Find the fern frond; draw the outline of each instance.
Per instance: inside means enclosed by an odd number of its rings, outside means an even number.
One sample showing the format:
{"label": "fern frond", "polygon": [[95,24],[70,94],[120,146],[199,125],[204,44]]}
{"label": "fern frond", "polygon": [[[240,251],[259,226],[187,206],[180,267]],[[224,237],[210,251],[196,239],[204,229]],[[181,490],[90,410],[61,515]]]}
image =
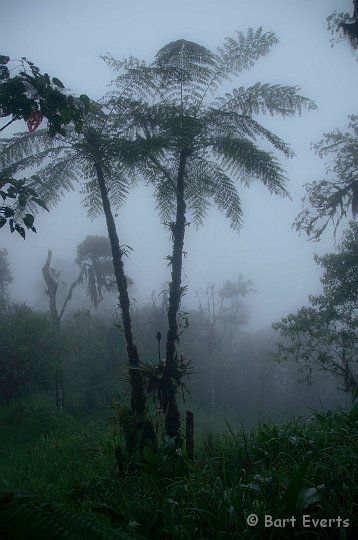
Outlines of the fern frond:
{"label": "fern frond", "polygon": [[244,116],[241,121],[246,123],[247,128],[251,130],[253,134],[258,135],[267,140],[271,143],[273,147],[283,153],[285,157],[290,158],[294,157],[294,153],[290,145],[286,143],[279,137],[250,117]]}
{"label": "fern frond", "polygon": [[160,181],[155,183],[154,188],[154,195],[157,202],[156,207],[159,212],[160,218],[163,223],[171,221],[174,217],[175,213],[176,191],[173,187],[173,183],[170,178],[165,178]]}
{"label": "fern frond", "polygon": [[129,540],[134,538],[131,534],[112,529],[81,515],[76,514],[63,505],[52,502],[44,502],[35,496],[27,492],[14,490],[0,490],[0,520],[2,528],[15,540],[37,540],[41,539],[52,540]]}
{"label": "fern frond", "polygon": [[256,83],[255,85],[246,89],[243,87],[235,88],[232,93],[227,93],[224,98],[220,97],[216,100],[218,107],[227,111],[231,110],[240,112],[249,116],[268,113],[272,115],[278,114],[285,117],[295,115],[296,113],[301,114],[304,108],[311,112],[317,108],[313,101],[297,93],[299,89],[298,87],[289,87],[287,86]]}
{"label": "fern frond", "polygon": [[197,158],[188,166],[188,180],[186,188],[189,209],[196,225],[201,225],[207,210],[211,205],[212,200],[220,211],[224,212],[226,217],[229,219],[231,228],[238,231],[242,225],[242,213],[241,202],[235,184],[224,172],[217,163],[203,159]]}
{"label": "fern frond", "polygon": [[182,39],[174,42],[170,42],[157,53],[154,63],[154,67],[158,78],[163,89],[167,90],[175,86],[186,93],[191,92],[200,91],[207,83],[211,79],[212,71],[215,65],[215,58],[212,52],[208,49],[193,42]]}
{"label": "fern frond", "polygon": [[252,142],[247,139],[226,137],[218,140],[213,145],[213,151],[218,160],[230,171],[232,175],[245,184],[249,185],[254,177],[259,180],[273,193],[283,196],[287,196],[288,194],[284,184],[286,180],[282,169],[277,159],[271,153],[261,150]]}
{"label": "fern frond", "polygon": [[82,200],[82,203],[85,209],[87,209],[87,216],[92,220],[99,216],[103,211],[103,206],[100,192],[97,181],[93,177],[93,179],[87,181],[82,187],[81,192],[84,196]]}
{"label": "fern frond", "polygon": [[[241,32],[237,32],[237,36],[234,38],[227,37],[223,46],[218,48],[217,57],[218,77],[226,77],[230,74],[238,75],[243,71],[251,69],[259,58],[268,54],[271,48],[280,41],[274,33],[270,32],[263,33],[262,26],[255,31],[250,27],[245,35]],[[219,79],[220,83],[223,81]]]}
{"label": "fern frond", "polygon": [[117,210],[123,206],[127,198],[130,187],[136,183],[137,179],[131,176],[131,171],[128,171],[126,175],[124,173],[124,169],[120,167],[116,168],[112,168],[109,175],[108,180],[108,193],[110,202],[113,209]]}
{"label": "fern frond", "polygon": [[66,191],[72,191],[80,173],[80,165],[77,156],[71,155],[64,158],[56,159],[51,162],[40,170],[37,174],[40,184],[37,184],[36,189],[39,196],[45,202],[48,207],[54,207],[61,199]]}
{"label": "fern frond", "polygon": [[217,139],[223,136],[236,137],[246,137],[255,140],[257,136],[270,142],[272,146],[284,154],[288,158],[292,158],[294,154],[289,144],[285,143],[282,139],[263,126],[249,115],[241,114],[236,111],[211,108],[202,119],[204,125],[210,126],[210,132],[208,129],[204,136],[206,137],[205,146],[210,146],[211,138]]}
{"label": "fern frond", "polygon": [[1,141],[0,167],[2,171],[12,175],[31,167],[39,166],[45,159],[60,155],[64,147],[58,139],[49,137],[47,131],[39,130],[39,133],[21,133],[16,135],[11,139],[6,139]]}

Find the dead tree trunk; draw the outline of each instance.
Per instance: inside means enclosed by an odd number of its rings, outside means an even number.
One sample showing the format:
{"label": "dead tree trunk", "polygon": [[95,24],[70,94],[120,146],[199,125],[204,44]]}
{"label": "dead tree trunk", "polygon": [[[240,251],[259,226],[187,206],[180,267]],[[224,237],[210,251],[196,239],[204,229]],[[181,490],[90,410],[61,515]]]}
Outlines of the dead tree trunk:
{"label": "dead tree trunk", "polygon": [[60,316],[57,309],[56,298],[58,286],[58,283],[50,272],[50,267],[52,256],[52,251],[48,249],[48,254],[46,262],[42,269],[42,273],[47,287],[47,292],[49,299],[50,316],[55,339],[57,343],[57,345],[55,375],[56,406],[57,412],[62,413],[64,408],[64,395],[63,374],[62,361],[60,351],[58,350],[59,342],[60,320]]}
{"label": "dead tree trunk", "polygon": [[64,389],[63,370],[62,355],[60,349],[60,323],[66,307],[72,296],[73,291],[80,281],[80,275],[70,286],[60,313],[58,313],[56,295],[57,295],[58,283],[52,274],[50,268],[52,257],[52,251],[48,249],[48,254],[46,262],[42,269],[42,273],[47,287],[47,292],[49,299],[49,305],[51,321],[57,348],[56,356],[55,377],[56,408],[59,413],[63,413],[65,398]]}

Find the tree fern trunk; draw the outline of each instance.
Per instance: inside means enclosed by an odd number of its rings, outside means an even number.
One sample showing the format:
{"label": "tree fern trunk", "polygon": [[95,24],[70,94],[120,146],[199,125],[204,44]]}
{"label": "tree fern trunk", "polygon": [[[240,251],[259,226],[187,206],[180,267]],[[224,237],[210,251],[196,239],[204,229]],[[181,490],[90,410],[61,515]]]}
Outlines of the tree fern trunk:
{"label": "tree fern trunk", "polygon": [[131,321],[127,279],[124,272],[123,257],[123,253],[120,247],[115,224],[109,200],[102,167],[100,163],[96,163],[95,167],[103,205],[109,238],[111,245],[115,275],[119,294],[119,300],[122,314],[122,318],[128,354],[130,380],[132,393],[131,398],[131,408],[134,413],[143,414],[145,407],[144,387],[141,373],[139,369],[139,357],[138,352],[133,340]]}
{"label": "tree fern trunk", "polygon": [[186,220],[185,216],[186,210],[186,206],[184,196],[185,185],[184,180],[185,167],[187,156],[186,151],[181,151],[179,165],[177,180],[176,213],[176,220],[173,229],[173,249],[171,261],[172,269],[169,296],[168,321],[168,327],[166,347],[166,358],[165,375],[167,382],[166,388],[163,393],[163,405],[165,416],[165,429],[168,436],[175,438],[179,444],[180,415],[176,400],[177,387],[175,382],[178,365],[178,361],[176,353],[176,343],[178,340],[178,330],[177,315],[179,310],[181,299],[181,284],[182,264],[184,240]]}

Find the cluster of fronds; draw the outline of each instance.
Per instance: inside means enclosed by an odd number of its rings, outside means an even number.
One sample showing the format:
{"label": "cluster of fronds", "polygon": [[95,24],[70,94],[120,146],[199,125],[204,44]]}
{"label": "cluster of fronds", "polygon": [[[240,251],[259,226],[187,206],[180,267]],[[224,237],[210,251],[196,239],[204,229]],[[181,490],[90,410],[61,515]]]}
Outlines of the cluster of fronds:
{"label": "cluster of fronds", "polygon": [[147,392],[153,395],[154,402],[158,400],[160,408],[163,408],[163,393],[167,392],[168,386],[173,386],[178,389],[181,390],[183,399],[188,390],[185,382],[183,381],[184,377],[188,377],[198,372],[192,367],[192,361],[186,361],[181,355],[179,359],[176,355],[174,363],[174,366],[167,366],[165,360],[162,360],[156,365],[151,362],[141,362],[141,371],[146,382],[146,388]]}
{"label": "cluster of fronds", "polygon": [[271,115],[292,116],[304,109],[311,110],[316,107],[312,101],[300,95],[297,87],[256,83],[248,88],[239,87],[223,95],[218,92],[220,85],[250,68],[278,42],[277,37],[271,32],[264,33],[261,27],[256,32],[250,28],[246,34],[240,32],[233,38],[228,38],[215,53],[193,42],[182,40],[169,43],[158,52],[153,62],[149,64],[134,58],[119,62],[108,56],[104,59],[120,73],[115,82],[116,86],[109,99],[114,109],[127,101],[129,95],[136,100],[136,130],[132,144],[128,147],[132,156],[136,155],[134,166],[139,174],[154,185],[158,208],[164,222],[173,220],[175,213],[176,183],[180,152],[185,151],[188,156],[185,172],[185,203],[192,222],[197,226],[202,224],[208,209],[213,203],[224,212],[230,221],[231,227],[238,230],[242,223],[242,208],[235,181],[248,185],[257,178],[273,193],[286,197],[285,175],[275,155],[260,148],[256,139],[266,140],[278,151],[290,158],[293,154],[290,146],[258,122],[254,116],[267,113]]}

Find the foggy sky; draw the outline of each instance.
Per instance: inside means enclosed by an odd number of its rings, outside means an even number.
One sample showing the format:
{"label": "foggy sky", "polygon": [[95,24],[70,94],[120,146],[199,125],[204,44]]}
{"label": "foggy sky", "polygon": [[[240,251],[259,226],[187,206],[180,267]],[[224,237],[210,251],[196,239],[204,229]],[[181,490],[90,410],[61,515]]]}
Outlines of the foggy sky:
{"label": "foggy sky", "polygon": [[[351,0],[185,0],[181,2],[152,0],[81,0],[60,2],[48,0],[12,0],[1,7],[0,29],[2,52],[14,59],[26,56],[51,76],[56,76],[75,93],[87,93],[92,99],[100,98],[107,90],[106,85],[115,77],[98,56],[109,52],[118,59],[131,55],[150,61],[159,48],[171,41],[182,38],[197,42],[213,50],[236,31],[262,26],[265,31],[274,31],[280,40],[268,56],[262,58],[251,71],[244,73],[238,85],[250,85],[258,81],[300,86],[302,94],[316,101],[319,110],[288,119],[264,117],[259,120],[292,146],[297,156],[291,160],[280,159],[289,179],[287,186],[292,199],[281,199],[269,193],[262,185],[255,184],[249,189],[239,188],[244,210],[244,226],[239,235],[231,230],[225,217],[214,209],[210,211],[203,227],[197,231],[192,226],[187,229],[183,283],[190,286],[184,305],[196,306],[193,291],[215,281],[219,285],[226,279],[234,281],[240,272],[247,279],[254,281],[257,292],[249,300],[252,329],[264,327],[306,303],[308,294],[318,292],[320,273],[313,260],[314,251],[320,254],[335,250],[331,230],[327,231],[320,243],[308,242],[305,236],[300,236],[290,227],[301,206],[300,200],[304,193],[303,184],[325,176],[325,163],[310,151],[310,144],[320,139],[325,131],[347,128],[347,116],[356,112],[356,90],[358,86],[358,64],[347,43],[343,42],[331,48],[325,19],[334,10],[352,12]],[[76,247],[88,234],[106,234],[104,215],[90,222],[80,204],[81,196],[70,192],[58,208],[36,218],[37,234],[28,233],[25,241],[4,229],[0,231],[0,246],[8,249],[14,281],[11,291],[16,300],[30,304],[34,301],[34,283],[40,279],[48,248],[54,250],[54,259],[74,260]],[[164,258],[171,251],[168,236],[160,223],[149,189],[142,185],[131,193],[117,220],[120,242],[135,248],[126,265],[126,273],[135,280],[135,295],[141,301],[147,301],[153,289],[159,292],[171,275]],[[18,130],[25,129],[24,123],[18,122]]]}

